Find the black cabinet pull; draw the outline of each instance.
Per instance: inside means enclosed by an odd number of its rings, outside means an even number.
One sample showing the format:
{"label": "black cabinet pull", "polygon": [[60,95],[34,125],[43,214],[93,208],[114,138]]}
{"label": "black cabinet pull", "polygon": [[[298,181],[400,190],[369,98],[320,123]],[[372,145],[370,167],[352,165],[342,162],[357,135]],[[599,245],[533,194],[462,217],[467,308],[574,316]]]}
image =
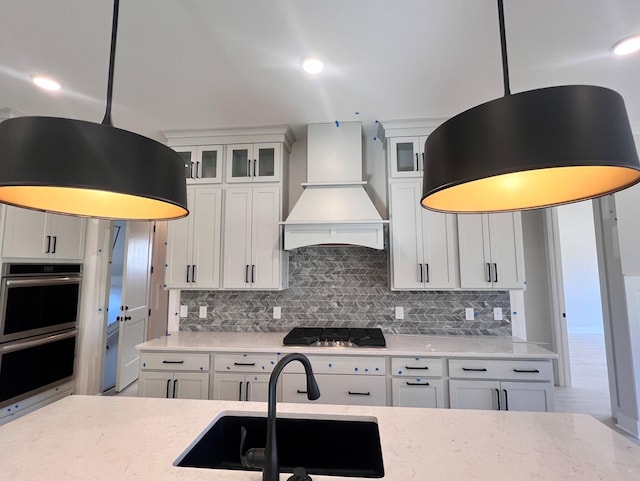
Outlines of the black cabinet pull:
{"label": "black cabinet pull", "polygon": [[127,321],[132,319],[132,317],[130,316],[125,316],[124,319],[124,321]]}
{"label": "black cabinet pull", "polygon": [[245,283],[249,283],[249,265],[245,265]]}
{"label": "black cabinet pull", "polygon": [[169,398],[170,386],[171,380],[169,379],[167,380],[166,393],[166,398]]}
{"label": "black cabinet pull", "polygon": [[406,381],[406,385],[411,386],[430,386],[430,384],[428,382],[424,383],[418,383]]}
{"label": "black cabinet pull", "polygon": [[53,236],[53,240],[52,253],[56,253],[57,240],[57,236]]}
{"label": "black cabinet pull", "polygon": [[163,360],[162,363],[165,364],[183,364],[184,362],[184,360],[177,361],[173,361]]}
{"label": "black cabinet pull", "polygon": [[491,265],[490,263],[486,263],[486,269],[487,267],[486,274],[486,282],[491,282],[492,279],[491,274]]}
{"label": "black cabinet pull", "polygon": [[255,265],[251,265],[251,282],[254,283],[255,283]]}
{"label": "black cabinet pull", "polygon": [[256,170],[256,159],[254,159],[253,164],[253,176],[254,176],[258,175],[256,173],[257,168]]}
{"label": "black cabinet pull", "polygon": [[201,178],[200,164],[199,160],[197,163],[196,161],[196,176],[197,178]]}
{"label": "black cabinet pull", "polygon": [[255,362],[248,363],[234,362],[234,365],[237,366],[255,366]]}
{"label": "black cabinet pull", "polygon": [[249,381],[247,381],[245,387],[245,401],[249,401],[249,385],[250,385]]}
{"label": "black cabinet pull", "polygon": [[196,282],[197,270],[197,265],[192,265],[192,282],[194,283]]}
{"label": "black cabinet pull", "polygon": [[405,366],[405,369],[410,370],[427,370],[430,368],[427,366],[422,367],[418,366]]}
{"label": "black cabinet pull", "polygon": [[500,390],[496,388],[495,391],[496,391],[497,399],[497,409],[500,410],[501,410],[500,395]]}
{"label": "black cabinet pull", "polygon": [[417,264],[419,265],[419,269],[420,283],[423,283],[424,281],[423,264]]}
{"label": "black cabinet pull", "polygon": [[176,398],[177,389],[178,383],[178,379],[175,379],[173,383],[173,398]]}
{"label": "black cabinet pull", "polygon": [[47,241],[47,245],[45,253],[50,253],[51,251],[51,236],[49,235],[46,236]]}
{"label": "black cabinet pull", "polygon": [[529,370],[525,369],[513,369],[514,372],[519,373],[538,373],[541,372],[537,369],[533,369]]}
{"label": "black cabinet pull", "polygon": [[425,268],[425,282],[430,282],[429,268],[429,264],[427,263],[424,264]]}
{"label": "black cabinet pull", "polygon": [[238,401],[242,401],[242,382],[239,382],[239,390]]}
{"label": "black cabinet pull", "polygon": [[305,390],[296,389],[298,390],[296,392],[299,394],[307,394],[307,391]]}
{"label": "black cabinet pull", "polygon": [[356,392],[348,391],[349,396],[350,395],[363,396],[369,396],[372,394],[369,392]]}
{"label": "black cabinet pull", "polygon": [[467,368],[463,367],[462,369],[463,371],[480,372],[485,372],[488,370],[485,368]]}
{"label": "black cabinet pull", "polygon": [[504,389],[505,399],[505,410],[507,411],[509,410],[508,399],[508,393],[506,389]]}
{"label": "black cabinet pull", "polygon": [[415,165],[416,171],[419,171],[419,153],[415,153],[416,160],[416,164]]}
{"label": "black cabinet pull", "polygon": [[188,265],[187,265],[186,282],[188,283],[190,282],[189,278],[190,272],[190,267],[192,266]]}
{"label": "black cabinet pull", "polygon": [[494,277],[493,282],[497,283],[498,282],[497,265],[496,263],[493,264],[494,270]]}

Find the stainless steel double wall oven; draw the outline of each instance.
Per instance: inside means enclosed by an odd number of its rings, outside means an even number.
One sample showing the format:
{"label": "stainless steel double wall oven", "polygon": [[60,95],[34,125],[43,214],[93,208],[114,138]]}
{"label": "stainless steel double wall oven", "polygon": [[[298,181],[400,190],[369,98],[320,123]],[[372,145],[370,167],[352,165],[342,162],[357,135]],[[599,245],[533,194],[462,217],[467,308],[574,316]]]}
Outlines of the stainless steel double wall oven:
{"label": "stainless steel double wall oven", "polygon": [[0,286],[0,409],[19,400],[62,384],[72,379],[74,374],[82,268],[81,264],[4,263],[2,267]]}

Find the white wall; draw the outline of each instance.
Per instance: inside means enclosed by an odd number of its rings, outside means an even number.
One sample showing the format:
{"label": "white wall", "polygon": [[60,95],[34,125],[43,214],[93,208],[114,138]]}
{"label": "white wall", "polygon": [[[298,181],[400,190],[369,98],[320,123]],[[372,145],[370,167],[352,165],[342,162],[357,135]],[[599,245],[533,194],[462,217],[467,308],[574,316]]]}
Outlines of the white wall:
{"label": "white wall", "polygon": [[569,333],[596,333],[601,334],[603,330],[602,308],[598,267],[592,202],[591,200],[557,207],[564,285],[565,301],[567,317],[567,327]]}

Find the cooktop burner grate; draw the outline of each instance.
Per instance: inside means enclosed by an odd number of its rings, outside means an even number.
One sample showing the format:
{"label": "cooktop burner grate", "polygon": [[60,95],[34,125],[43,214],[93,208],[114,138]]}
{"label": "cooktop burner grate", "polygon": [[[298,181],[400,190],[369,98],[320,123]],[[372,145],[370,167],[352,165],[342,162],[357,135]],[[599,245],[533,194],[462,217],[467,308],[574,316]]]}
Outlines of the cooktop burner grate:
{"label": "cooktop burner grate", "polygon": [[316,346],[379,347],[386,347],[386,342],[383,334],[381,328],[326,328],[304,327],[296,327],[289,332],[283,339],[283,345]]}

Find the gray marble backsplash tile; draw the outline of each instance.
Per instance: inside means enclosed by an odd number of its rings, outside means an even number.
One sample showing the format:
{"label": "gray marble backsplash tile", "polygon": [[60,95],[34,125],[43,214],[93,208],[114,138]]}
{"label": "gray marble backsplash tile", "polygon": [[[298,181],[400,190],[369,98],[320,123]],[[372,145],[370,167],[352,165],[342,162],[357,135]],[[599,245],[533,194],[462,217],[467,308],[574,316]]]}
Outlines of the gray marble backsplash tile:
{"label": "gray marble backsplash tile", "polygon": [[[189,316],[180,320],[180,329],[187,331],[225,331],[284,332],[296,326],[323,327],[381,327],[386,333],[403,334],[453,335],[511,335],[509,291],[390,291],[388,285],[387,252],[361,247],[322,247],[304,247],[290,252],[289,277],[289,290],[280,291],[181,291],[181,303],[188,306]],[[493,307],[503,308],[504,320],[493,321]],[[476,318],[472,321],[465,321],[465,309],[469,307],[475,308]],[[404,307],[404,320],[395,320],[395,306]],[[207,319],[198,319],[199,306],[207,306]],[[281,307],[281,319],[273,319],[273,309],[276,305]]]}

